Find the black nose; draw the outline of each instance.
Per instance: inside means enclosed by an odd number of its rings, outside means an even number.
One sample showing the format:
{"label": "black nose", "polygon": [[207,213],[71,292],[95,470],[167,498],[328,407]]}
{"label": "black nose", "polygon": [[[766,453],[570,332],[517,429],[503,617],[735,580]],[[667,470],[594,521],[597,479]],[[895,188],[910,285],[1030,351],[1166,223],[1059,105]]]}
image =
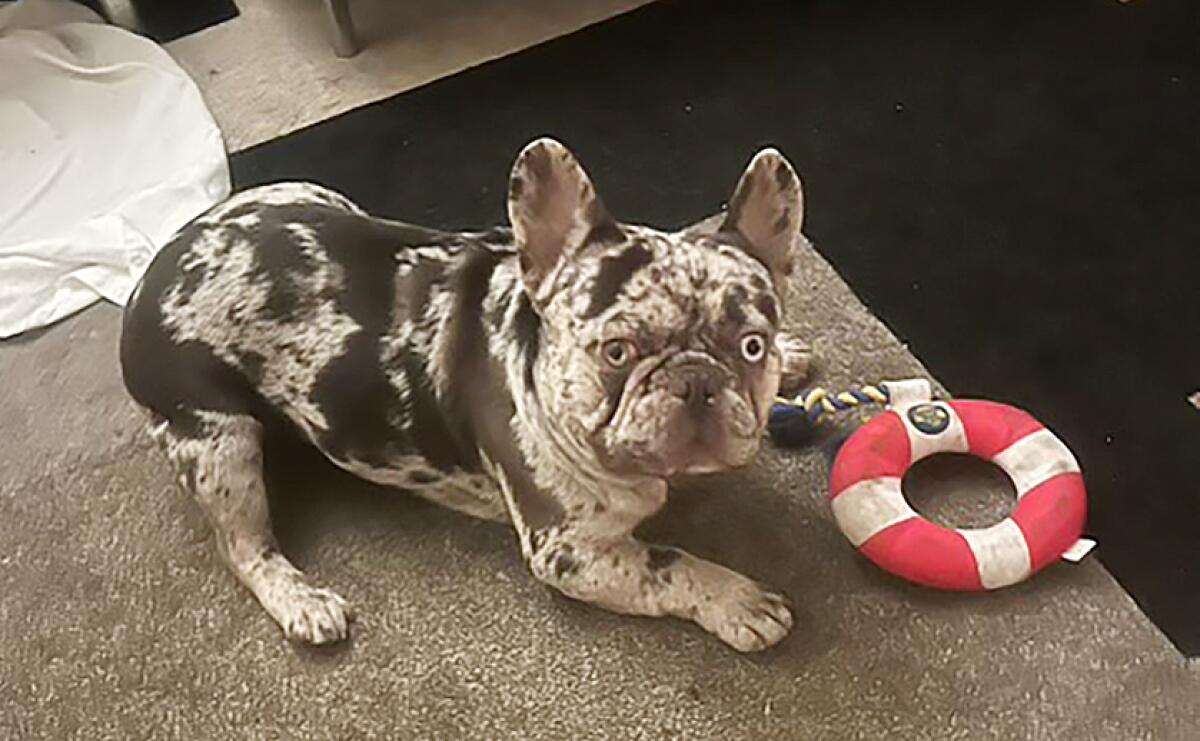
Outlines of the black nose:
{"label": "black nose", "polygon": [[684,400],[688,406],[698,409],[713,406],[719,387],[719,381],[712,373],[700,368],[688,368],[681,370],[673,381],[671,387],[672,392],[679,398]]}

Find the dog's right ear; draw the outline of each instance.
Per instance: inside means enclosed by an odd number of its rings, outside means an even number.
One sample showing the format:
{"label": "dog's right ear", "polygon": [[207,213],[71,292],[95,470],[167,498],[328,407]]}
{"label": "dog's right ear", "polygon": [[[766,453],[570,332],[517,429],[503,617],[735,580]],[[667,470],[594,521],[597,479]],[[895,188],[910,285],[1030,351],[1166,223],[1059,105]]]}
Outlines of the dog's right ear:
{"label": "dog's right ear", "polygon": [[582,247],[596,229],[617,227],[596,192],[593,184],[581,165],[566,147],[553,139],[541,138],[526,146],[517,157],[511,174],[508,201],[508,212],[519,257],[522,277],[527,291],[536,304],[541,305],[547,300],[552,277],[565,258]]}

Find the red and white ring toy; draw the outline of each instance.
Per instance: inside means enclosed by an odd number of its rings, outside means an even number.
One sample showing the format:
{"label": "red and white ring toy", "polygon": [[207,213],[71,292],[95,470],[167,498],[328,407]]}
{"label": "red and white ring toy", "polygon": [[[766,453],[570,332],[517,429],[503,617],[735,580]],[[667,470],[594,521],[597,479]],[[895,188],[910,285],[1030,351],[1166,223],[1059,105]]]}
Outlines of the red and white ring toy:
{"label": "red and white ring toy", "polygon": [[[890,410],[861,427],[840,450],[831,472],[832,509],[841,531],[867,558],[891,573],[922,585],[952,590],[991,590],[1020,582],[1059,558],[1080,539],[1086,516],[1086,492],[1078,464],[1067,446],[1029,414],[1013,407],[986,401],[931,401],[927,382],[889,382]],[[902,496],[901,480],[910,466],[923,458],[942,452],[967,453],[996,464],[1010,476],[1017,490],[1018,504],[1008,518],[988,528],[954,529],[939,526],[919,516]]]}

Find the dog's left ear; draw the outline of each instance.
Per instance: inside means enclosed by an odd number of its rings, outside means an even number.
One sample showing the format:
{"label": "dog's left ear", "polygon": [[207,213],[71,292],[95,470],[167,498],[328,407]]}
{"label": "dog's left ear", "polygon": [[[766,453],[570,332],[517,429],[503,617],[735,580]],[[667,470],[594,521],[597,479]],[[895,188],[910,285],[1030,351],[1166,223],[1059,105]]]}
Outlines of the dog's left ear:
{"label": "dog's left ear", "polygon": [[730,200],[728,209],[718,231],[735,232],[742,237],[745,249],[767,267],[776,281],[792,272],[796,249],[800,241],[804,207],[801,181],[792,166],[782,154],[773,148],[766,148],[756,154],[741,177]]}
{"label": "dog's left ear", "polygon": [[542,138],[526,146],[518,156],[511,174],[508,202],[508,211],[519,256],[522,276],[527,290],[536,304],[542,305],[547,300],[554,272],[564,259],[581,248],[597,230],[616,228],[586,172],[567,148],[553,139]]}

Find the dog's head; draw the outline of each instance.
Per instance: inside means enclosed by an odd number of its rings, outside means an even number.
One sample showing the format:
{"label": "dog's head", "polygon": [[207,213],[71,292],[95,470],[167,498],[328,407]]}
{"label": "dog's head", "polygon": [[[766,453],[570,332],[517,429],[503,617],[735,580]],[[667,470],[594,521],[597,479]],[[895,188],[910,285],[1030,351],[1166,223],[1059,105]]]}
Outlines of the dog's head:
{"label": "dog's head", "polygon": [[577,445],[592,449],[601,463],[613,472],[665,476],[710,472],[747,464],[757,451],[780,378],[780,353],[774,342],[781,317],[780,288],[791,270],[803,216],[801,184],[789,162],[774,149],[759,151],[738,182],[725,213],[675,233],[619,223],[608,214],[587,174],[568,150],[553,140],[543,139],[526,146],[515,163],[510,185],[509,208],[524,286],[543,327],[537,367],[538,395],[551,423]]}

